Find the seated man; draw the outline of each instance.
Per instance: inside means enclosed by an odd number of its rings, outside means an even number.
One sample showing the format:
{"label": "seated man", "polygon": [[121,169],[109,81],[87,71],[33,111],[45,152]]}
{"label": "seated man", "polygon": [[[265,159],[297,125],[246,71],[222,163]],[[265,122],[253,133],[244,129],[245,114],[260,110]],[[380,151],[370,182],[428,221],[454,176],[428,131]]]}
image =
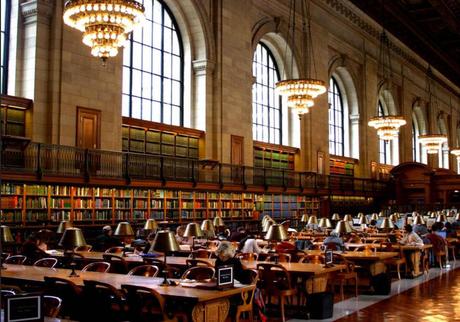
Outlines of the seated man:
{"label": "seated man", "polygon": [[[423,247],[424,244],[422,239],[414,232],[411,225],[407,224],[406,226],[405,224],[405,236],[401,239],[399,243],[403,245],[412,246]],[[411,255],[412,251],[409,250],[405,250],[404,252],[406,260],[407,266],[413,277],[414,275],[415,277],[414,267],[414,263],[413,263]]]}
{"label": "seated man", "polygon": [[333,231],[329,236],[324,239],[323,244],[324,245],[329,249],[334,249],[335,246],[335,250],[340,250],[344,248],[343,240],[340,238],[339,234]]}

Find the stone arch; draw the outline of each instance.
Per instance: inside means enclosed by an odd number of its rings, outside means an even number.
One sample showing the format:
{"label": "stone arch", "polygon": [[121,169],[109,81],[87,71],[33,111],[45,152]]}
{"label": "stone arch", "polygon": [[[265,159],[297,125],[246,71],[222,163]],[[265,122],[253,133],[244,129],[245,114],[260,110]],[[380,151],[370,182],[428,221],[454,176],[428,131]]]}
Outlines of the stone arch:
{"label": "stone arch", "polygon": [[207,75],[211,75],[214,67],[215,57],[215,47],[211,27],[207,21],[205,9],[196,1],[164,0],[175,19],[181,34],[184,53],[184,98],[190,98],[184,100],[184,126],[195,128],[202,130],[206,130],[206,112],[211,104],[206,99],[206,94],[212,86]]}
{"label": "stone arch", "polygon": [[329,67],[329,78],[334,77],[340,90],[342,97],[342,102],[344,106],[344,112],[347,117],[347,121],[344,123],[345,129],[345,135],[344,139],[345,147],[345,156],[349,156],[353,158],[359,159],[359,119],[360,121],[359,104],[355,79],[349,69],[346,65],[345,56],[336,55],[330,60]]}

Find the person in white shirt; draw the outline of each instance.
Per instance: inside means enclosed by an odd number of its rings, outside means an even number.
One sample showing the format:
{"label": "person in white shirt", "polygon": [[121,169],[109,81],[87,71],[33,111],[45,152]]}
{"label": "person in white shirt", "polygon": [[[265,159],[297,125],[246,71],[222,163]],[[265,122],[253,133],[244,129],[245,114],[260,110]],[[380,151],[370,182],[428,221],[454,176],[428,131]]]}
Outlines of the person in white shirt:
{"label": "person in white shirt", "polygon": [[259,247],[256,240],[254,236],[249,235],[249,236],[240,242],[240,244],[243,243],[241,250],[240,248],[241,253],[255,253],[259,254],[263,252],[261,248],[259,248]]}
{"label": "person in white shirt", "polygon": [[406,225],[405,228],[406,233],[404,237],[400,240],[400,244],[404,245],[422,247],[423,245],[423,241],[418,235],[418,234],[414,232],[411,225]]}

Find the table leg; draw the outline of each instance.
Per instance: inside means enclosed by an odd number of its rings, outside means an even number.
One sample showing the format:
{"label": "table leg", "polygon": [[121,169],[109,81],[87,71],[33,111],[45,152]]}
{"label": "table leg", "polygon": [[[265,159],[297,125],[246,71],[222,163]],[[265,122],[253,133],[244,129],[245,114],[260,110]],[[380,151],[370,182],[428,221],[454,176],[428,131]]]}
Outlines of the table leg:
{"label": "table leg", "polygon": [[194,322],[224,322],[228,315],[230,307],[230,303],[229,299],[225,298],[217,300],[201,303],[196,304],[192,311],[192,318]]}

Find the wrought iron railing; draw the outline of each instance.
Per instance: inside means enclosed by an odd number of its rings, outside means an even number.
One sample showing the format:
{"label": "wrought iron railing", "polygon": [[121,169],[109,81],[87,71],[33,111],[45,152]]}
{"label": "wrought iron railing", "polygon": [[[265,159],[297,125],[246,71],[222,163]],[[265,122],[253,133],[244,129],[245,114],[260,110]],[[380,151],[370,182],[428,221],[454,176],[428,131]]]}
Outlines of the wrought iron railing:
{"label": "wrought iron railing", "polygon": [[57,145],[38,143],[31,143],[21,150],[7,149],[2,151],[2,171],[35,174],[39,180],[42,176],[62,176],[90,178],[107,178],[133,180],[159,180],[164,182],[171,181],[202,183],[216,183],[222,185],[230,184],[246,187],[252,185],[268,187],[272,186],[288,188],[327,190],[350,192],[385,192],[388,186],[388,182],[333,175],[322,175],[311,172],[297,172],[285,169],[271,169],[227,164],[183,158],[143,154],[97,150]]}

